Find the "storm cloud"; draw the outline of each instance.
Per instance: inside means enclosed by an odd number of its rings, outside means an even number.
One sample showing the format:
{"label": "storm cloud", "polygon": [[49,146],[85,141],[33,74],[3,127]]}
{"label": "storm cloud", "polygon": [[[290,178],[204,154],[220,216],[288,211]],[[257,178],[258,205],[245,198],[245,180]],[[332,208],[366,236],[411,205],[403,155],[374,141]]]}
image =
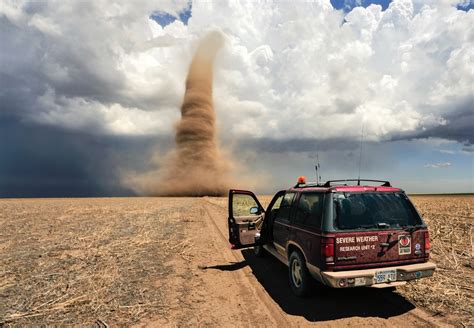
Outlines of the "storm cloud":
{"label": "storm cloud", "polygon": [[[122,170],[143,170],[156,143],[171,144],[171,140],[158,140],[148,137],[114,137],[100,136],[31,123],[23,123],[13,118],[4,118],[0,119],[0,197],[72,197],[101,196],[120,196],[133,195],[134,191],[121,184],[121,171]],[[116,169],[119,162],[121,170]]]}

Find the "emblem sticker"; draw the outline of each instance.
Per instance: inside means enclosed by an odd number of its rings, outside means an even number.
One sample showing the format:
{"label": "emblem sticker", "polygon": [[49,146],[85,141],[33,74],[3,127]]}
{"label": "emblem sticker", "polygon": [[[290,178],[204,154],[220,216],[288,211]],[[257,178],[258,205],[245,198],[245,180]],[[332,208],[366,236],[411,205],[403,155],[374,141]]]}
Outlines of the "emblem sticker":
{"label": "emblem sticker", "polygon": [[421,249],[421,245],[418,243],[415,244],[415,249],[414,254],[417,255],[421,255],[422,253]]}
{"label": "emblem sticker", "polygon": [[404,255],[411,254],[411,236],[407,235],[400,235],[398,236],[399,246],[399,255]]}

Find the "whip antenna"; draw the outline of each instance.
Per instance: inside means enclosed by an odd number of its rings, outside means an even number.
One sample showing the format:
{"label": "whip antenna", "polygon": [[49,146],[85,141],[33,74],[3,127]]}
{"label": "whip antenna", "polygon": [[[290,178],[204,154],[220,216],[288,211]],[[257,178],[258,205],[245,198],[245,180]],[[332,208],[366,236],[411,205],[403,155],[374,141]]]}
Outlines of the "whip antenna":
{"label": "whip antenna", "polygon": [[319,154],[317,152],[316,156],[317,162],[315,166],[316,174],[316,180],[317,186],[321,180],[321,175],[319,158]]}
{"label": "whip antenna", "polygon": [[362,123],[360,139],[359,152],[359,159],[358,176],[358,185],[360,185],[360,175],[361,169],[362,151],[363,137],[364,125],[364,121],[363,119]]}

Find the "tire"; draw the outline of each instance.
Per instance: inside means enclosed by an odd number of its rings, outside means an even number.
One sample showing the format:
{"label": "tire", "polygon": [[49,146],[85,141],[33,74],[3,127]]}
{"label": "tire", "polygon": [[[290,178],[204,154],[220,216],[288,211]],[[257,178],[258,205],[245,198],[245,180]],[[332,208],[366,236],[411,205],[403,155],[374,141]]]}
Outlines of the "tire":
{"label": "tire", "polygon": [[254,247],[254,254],[258,257],[263,257],[265,256],[265,252],[266,252],[264,248],[263,249],[263,245],[257,245],[255,246]]}
{"label": "tire", "polygon": [[291,253],[289,261],[289,275],[290,285],[295,295],[302,297],[306,296],[309,294],[311,287],[311,277],[308,270],[306,266],[306,262],[304,258],[300,252],[295,251]]}

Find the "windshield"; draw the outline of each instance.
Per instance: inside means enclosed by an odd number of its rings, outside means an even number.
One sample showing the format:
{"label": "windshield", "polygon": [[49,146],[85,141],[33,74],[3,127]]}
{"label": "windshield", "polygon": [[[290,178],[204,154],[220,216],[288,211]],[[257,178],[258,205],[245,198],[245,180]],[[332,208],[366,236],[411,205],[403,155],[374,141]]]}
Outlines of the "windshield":
{"label": "windshield", "polygon": [[339,229],[353,229],[376,228],[404,228],[422,225],[423,223],[413,206],[408,199],[403,193],[334,193],[334,201],[336,217],[336,224]]}

